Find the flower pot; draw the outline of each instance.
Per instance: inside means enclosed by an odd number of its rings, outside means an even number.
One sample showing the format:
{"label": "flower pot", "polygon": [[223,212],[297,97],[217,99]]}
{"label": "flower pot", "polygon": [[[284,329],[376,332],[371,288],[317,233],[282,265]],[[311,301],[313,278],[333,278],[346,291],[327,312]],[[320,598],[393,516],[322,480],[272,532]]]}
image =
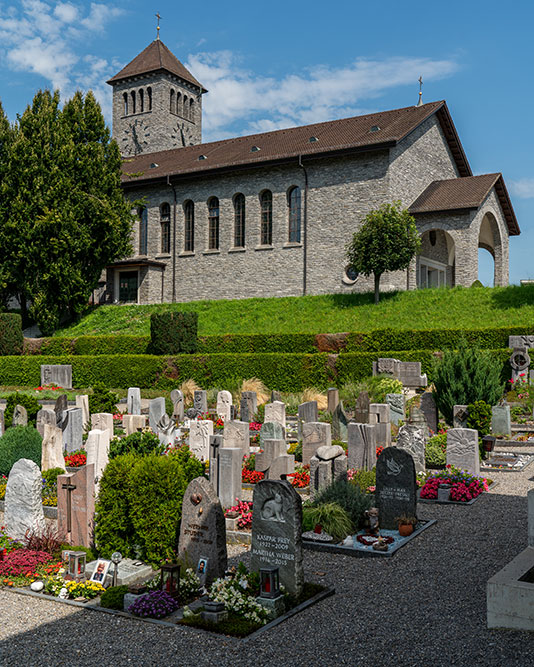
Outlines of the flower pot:
{"label": "flower pot", "polygon": [[411,524],[400,524],[399,522],[398,527],[398,531],[400,536],[402,537],[406,537],[412,534],[414,530],[414,526]]}

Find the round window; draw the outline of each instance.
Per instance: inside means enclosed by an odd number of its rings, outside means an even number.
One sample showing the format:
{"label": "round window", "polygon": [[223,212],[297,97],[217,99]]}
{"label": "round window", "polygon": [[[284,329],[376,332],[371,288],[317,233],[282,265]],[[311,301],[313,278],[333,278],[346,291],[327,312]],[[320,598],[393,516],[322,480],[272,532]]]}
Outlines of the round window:
{"label": "round window", "polygon": [[352,266],[346,266],[344,270],[343,282],[346,284],[351,285],[355,283],[358,278],[359,274]]}

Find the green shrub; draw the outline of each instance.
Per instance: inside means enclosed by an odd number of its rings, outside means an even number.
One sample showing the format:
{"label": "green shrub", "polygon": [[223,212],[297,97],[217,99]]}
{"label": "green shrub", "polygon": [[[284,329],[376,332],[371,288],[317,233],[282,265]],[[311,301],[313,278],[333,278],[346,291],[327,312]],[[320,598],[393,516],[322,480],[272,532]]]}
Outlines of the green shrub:
{"label": "green shrub", "polygon": [[113,438],[110,443],[109,458],[111,459],[127,453],[134,453],[140,455],[145,455],[157,451],[161,448],[161,444],[157,435],[150,431],[134,432],[128,436],[121,438]]}
{"label": "green shrub", "polygon": [[191,354],[197,351],[198,313],[194,312],[161,312],[163,313],[152,313],[150,320],[151,341],[150,345],[152,353],[158,355]]}
{"label": "green shrub", "polygon": [[457,350],[445,350],[441,361],[437,361],[433,372],[434,393],[438,410],[442,413],[448,423],[452,425],[453,415],[453,407],[457,404],[471,404],[481,400],[493,405],[501,398],[504,388],[501,378],[502,365],[491,353],[474,348],[469,348],[466,342],[462,341]]}
{"label": "green shrub", "polygon": [[337,480],[327,487],[321,490],[314,498],[312,505],[315,507],[327,503],[337,503],[345,510],[351,519],[353,530],[356,531],[360,525],[364,512],[372,506],[371,497],[367,494],[363,493],[359,488],[345,480]]}
{"label": "green shrub", "polygon": [[425,463],[428,468],[440,468],[446,466],[446,451],[447,437],[446,433],[435,435],[428,440],[425,447]]}
{"label": "green shrub", "polygon": [[335,439],[333,439],[331,443],[333,447],[334,446],[339,446],[343,448],[346,453],[348,450],[348,443],[345,442],[341,440]]}
{"label": "green shrub", "polygon": [[7,476],[15,462],[22,458],[28,459],[33,461],[41,468],[42,439],[38,431],[33,426],[18,426],[7,429],[0,439],[0,474]]}
{"label": "green shrub", "polygon": [[478,431],[480,436],[489,434],[491,430],[492,408],[485,401],[481,400],[468,405],[468,410],[467,427]]}
{"label": "green shrub", "polygon": [[47,486],[51,486],[57,483],[57,477],[62,474],[65,474],[65,469],[57,467],[40,472],[42,477],[45,481]]}
{"label": "green shrub", "polygon": [[324,531],[332,536],[334,540],[338,541],[343,539],[352,532],[353,526],[352,522],[347,512],[338,504],[334,502],[318,504],[303,507],[303,530],[312,530],[317,524],[321,525]]}
{"label": "green shrub", "polygon": [[0,313],[0,355],[19,355],[22,353],[24,340],[22,330],[22,320],[20,314],[8,313]]}
{"label": "green shrub", "polygon": [[116,405],[118,400],[118,396],[107,388],[106,384],[102,382],[95,382],[92,387],[92,392],[89,396],[89,408],[91,413],[108,413],[115,414],[117,409]]}
{"label": "green shrub", "polygon": [[35,426],[37,413],[41,408],[41,406],[36,398],[27,394],[19,392],[15,392],[8,395],[6,400],[5,417],[5,427],[7,428],[12,425],[13,416],[16,405],[21,405],[26,409],[28,418],[28,425]]}
{"label": "green shrub", "polygon": [[101,595],[100,602],[101,607],[122,611],[123,609],[124,596],[128,591],[128,586],[123,585],[121,586],[113,586],[109,588]]}
{"label": "green shrub", "polygon": [[374,468],[371,470],[357,470],[350,481],[350,483],[356,486],[363,493],[367,493],[367,488],[376,485],[376,469]]}

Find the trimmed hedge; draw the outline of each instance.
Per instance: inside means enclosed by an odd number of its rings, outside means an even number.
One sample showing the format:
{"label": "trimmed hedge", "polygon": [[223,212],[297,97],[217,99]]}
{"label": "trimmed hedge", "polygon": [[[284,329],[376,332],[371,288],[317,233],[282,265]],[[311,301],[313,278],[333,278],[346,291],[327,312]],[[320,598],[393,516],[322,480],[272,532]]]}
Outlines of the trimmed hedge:
{"label": "trimmed hedge", "polygon": [[157,355],[170,354],[195,353],[197,349],[198,317],[198,313],[194,312],[163,312],[161,313],[153,313],[150,318],[150,329],[151,335],[150,352]]}
{"label": "trimmed hedge", "polygon": [[10,313],[0,313],[0,355],[15,355],[22,354],[24,340],[22,330],[22,320],[20,314]]}
{"label": "trimmed hedge", "polygon": [[[0,383],[4,385],[25,386],[38,386],[40,379],[40,364],[72,364],[73,380],[76,387],[89,387],[100,381],[109,387],[125,388],[131,386],[171,389],[179,386],[182,381],[192,378],[203,388],[223,387],[236,380],[253,377],[259,377],[269,388],[287,392],[298,391],[311,386],[323,389],[335,385],[340,386],[350,380],[358,380],[372,375],[372,362],[379,357],[392,357],[407,361],[422,361],[422,371],[428,373],[430,379],[436,354],[430,350],[388,351],[345,353],[337,355],[325,353],[305,354],[275,353],[239,354],[205,354],[165,356],[141,355],[106,355],[95,356],[79,355],[55,357],[28,356],[24,357],[0,357]],[[503,378],[509,377],[509,349],[499,349],[491,351],[503,364]]]}

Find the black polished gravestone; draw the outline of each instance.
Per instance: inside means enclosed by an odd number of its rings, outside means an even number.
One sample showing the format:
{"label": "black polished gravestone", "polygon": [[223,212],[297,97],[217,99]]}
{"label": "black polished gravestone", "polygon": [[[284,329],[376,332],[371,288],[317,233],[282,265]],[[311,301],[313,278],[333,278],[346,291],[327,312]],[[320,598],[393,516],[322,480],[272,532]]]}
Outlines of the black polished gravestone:
{"label": "black polished gravestone", "polygon": [[260,568],[271,567],[278,567],[280,582],[288,593],[298,595],[302,590],[304,582],[302,547],[302,501],[300,496],[288,481],[263,480],[255,485],[253,497],[252,538],[251,551],[251,571],[258,572]]}
{"label": "black polished gravestone", "polygon": [[404,450],[394,447],[386,447],[378,458],[376,468],[376,489],[375,493],[376,505],[379,511],[379,519],[380,527],[386,529],[396,529],[398,522],[394,519],[404,514],[415,518],[417,506],[417,490],[415,466],[411,454]]}

